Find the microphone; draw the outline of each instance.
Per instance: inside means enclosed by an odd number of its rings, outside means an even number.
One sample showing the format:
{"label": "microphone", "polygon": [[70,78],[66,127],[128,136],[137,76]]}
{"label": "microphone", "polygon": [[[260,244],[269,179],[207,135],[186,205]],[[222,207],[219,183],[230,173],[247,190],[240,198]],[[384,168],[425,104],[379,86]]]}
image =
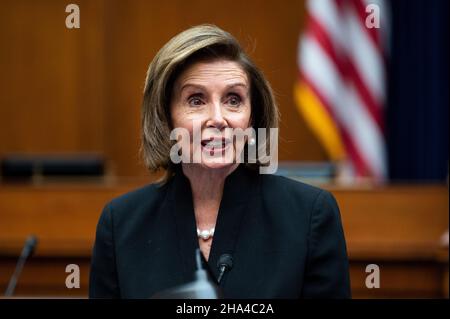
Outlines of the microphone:
{"label": "microphone", "polygon": [[36,248],[38,241],[36,236],[30,235],[27,239],[25,243],[20,256],[16,265],[15,270],[10,280],[7,288],[5,292],[5,296],[9,297],[13,295],[15,289],[17,284],[17,281],[21,273],[23,268],[26,261],[33,253]]}
{"label": "microphone", "polygon": [[219,285],[221,281],[225,272],[232,269],[233,265],[233,259],[231,255],[229,254],[222,254],[219,258],[218,263],[217,261],[217,266],[219,269],[219,276],[217,280],[217,281]]}
{"label": "microphone", "polygon": [[196,269],[194,277],[194,281],[188,283],[183,285],[159,292],[155,294],[150,298],[154,299],[223,299],[223,294],[220,288],[210,279],[210,275],[204,268],[202,264],[202,258],[200,248],[195,251]]}

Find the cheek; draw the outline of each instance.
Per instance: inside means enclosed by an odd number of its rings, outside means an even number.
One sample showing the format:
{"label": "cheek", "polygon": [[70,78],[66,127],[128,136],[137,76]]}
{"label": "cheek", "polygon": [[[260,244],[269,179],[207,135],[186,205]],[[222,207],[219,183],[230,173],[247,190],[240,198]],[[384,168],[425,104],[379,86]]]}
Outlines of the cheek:
{"label": "cheek", "polygon": [[174,128],[184,128],[190,131],[191,133],[192,129],[192,122],[189,118],[181,109],[181,108],[174,107],[172,108],[171,109],[171,114],[172,123]]}
{"label": "cheek", "polygon": [[[182,128],[187,130],[189,134],[189,136],[192,136],[193,128],[192,121],[188,120],[184,114],[178,110],[174,108],[171,108],[171,113],[172,129],[178,129]],[[179,142],[181,138],[182,140],[182,146],[184,147],[188,147],[191,143],[190,138],[184,138],[180,135],[178,136],[178,140]]]}
{"label": "cheek", "polygon": [[191,132],[192,134],[193,128],[192,121],[188,120],[178,120],[173,122],[174,126],[174,128],[183,128],[188,130],[190,134]]}
{"label": "cheek", "polygon": [[236,128],[240,128],[245,129],[251,126],[250,119],[251,117],[250,110],[246,110],[245,112],[235,114],[229,118],[231,123],[230,122],[231,127]]}

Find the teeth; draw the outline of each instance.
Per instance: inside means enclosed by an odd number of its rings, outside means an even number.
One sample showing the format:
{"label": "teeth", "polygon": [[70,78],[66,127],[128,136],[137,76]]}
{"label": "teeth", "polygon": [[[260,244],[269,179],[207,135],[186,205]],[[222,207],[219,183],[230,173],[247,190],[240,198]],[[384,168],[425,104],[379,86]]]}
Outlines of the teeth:
{"label": "teeth", "polygon": [[211,140],[207,142],[206,141],[202,143],[204,147],[211,148],[220,148],[225,147],[226,143],[226,141],[224,140]]}
{"label": "teeth", "polygon": [[206,146],[211,147],[222,147],[223,145],[223,143],[221,142],[208,142],[206,145]]}

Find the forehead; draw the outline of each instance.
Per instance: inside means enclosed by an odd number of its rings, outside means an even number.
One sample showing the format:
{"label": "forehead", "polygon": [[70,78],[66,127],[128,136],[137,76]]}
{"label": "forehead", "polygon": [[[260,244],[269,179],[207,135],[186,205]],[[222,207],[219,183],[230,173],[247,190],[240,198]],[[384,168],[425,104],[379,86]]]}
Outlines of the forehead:
{"label": "forehead", "polygon": [[224,84],[222,85],[240,83],[248,86],[248,77],[246,73],[243,69],[237,62],[225,60],[212,60],[214,61],[198,62],[191,65],[185,70],[180,75],[176,81],[176,88],[180,89],[190,84],[195,85],[195,84],[204,85],[217,85]]}

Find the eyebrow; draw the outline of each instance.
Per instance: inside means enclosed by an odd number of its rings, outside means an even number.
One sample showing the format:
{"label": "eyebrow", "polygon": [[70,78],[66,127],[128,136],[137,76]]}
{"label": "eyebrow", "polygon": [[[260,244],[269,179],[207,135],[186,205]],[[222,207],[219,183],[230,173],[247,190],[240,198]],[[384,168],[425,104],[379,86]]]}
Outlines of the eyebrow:
{"label": "eyebrow", "polygon": [[[189,83],[185,84],[181,87],[180,92],[181,92],[185,89],[190,87],[202,89],[202,90],[206,90],[206,87],[202,85],[198,84],[194,84]],[[248,87],[245,83],[239,82],[235,83],[233,83],[226,86],[226,89],[230,89],[236,87],[241,87],[248,88]]]}

